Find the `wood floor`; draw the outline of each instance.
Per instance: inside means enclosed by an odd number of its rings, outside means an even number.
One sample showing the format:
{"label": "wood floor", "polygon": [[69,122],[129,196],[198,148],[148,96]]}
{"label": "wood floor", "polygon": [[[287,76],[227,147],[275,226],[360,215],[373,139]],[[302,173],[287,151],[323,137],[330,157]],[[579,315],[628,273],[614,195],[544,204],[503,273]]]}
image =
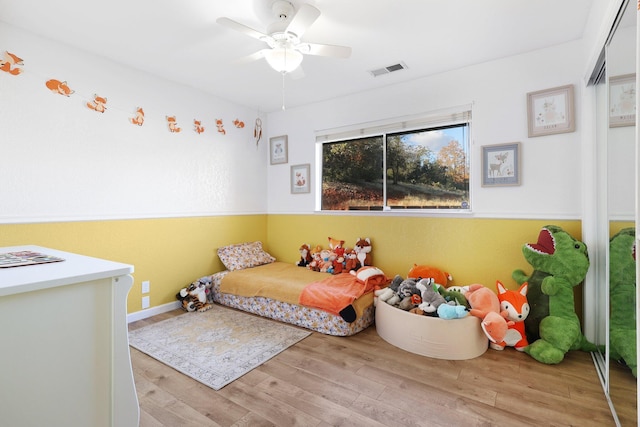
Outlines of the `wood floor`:
{"label": "wood floor", "polygon": [[[136,350],[131,348],[133,369],[141,411],[140,427],[168,426],[403,426],[615,426],[589,352],[570,352],[560,365],[546,365],[510,348],[501,351],[489,350],[480,357],[465,361],[450,361],[428,358],[403,351],[381,340],[373,326],[353,337],[335,337],[314,333],[239,379],[217,391],[209,388]],[[130,330],[182,313],[180,309],[129,324]]]}

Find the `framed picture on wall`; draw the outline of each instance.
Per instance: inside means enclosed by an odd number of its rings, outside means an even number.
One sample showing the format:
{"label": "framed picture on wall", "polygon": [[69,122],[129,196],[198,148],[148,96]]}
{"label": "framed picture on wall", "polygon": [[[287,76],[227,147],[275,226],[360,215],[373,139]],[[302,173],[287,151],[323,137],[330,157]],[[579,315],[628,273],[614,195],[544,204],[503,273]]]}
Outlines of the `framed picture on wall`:
{"label": "framed picture on wall", "polygon": [[291,166],[291,194],[310,193],[310,164],[303,164],[299,165],[295,165]]}
{"label": "framed picture on wall", "polygon": [[613,76],[609,78],[609,127],[614,127],[631,126],[635,125],[636,113],[636,74],[625,74],[627,75]]}
{"label": "framed picture on wall", "polygon": [[513,186],[520,185],[521,169],[521,146],[519,142],[503,144],[485,146],[482,147],[482,178],[481,185],[486,187],[497,186]]}
{"label": "framed picture on wall", "polygon": [[287,135],[278,136],[270,138],[270,165],[281,164],[286,164],[288,161],[288,139]]}
{"label": "framed picture on wall", "polygon": [[527,93],[528,129],[528,137],[534,137],[575,131],[574,106],[574,85],[567,85],[559,87],[533,92]]}

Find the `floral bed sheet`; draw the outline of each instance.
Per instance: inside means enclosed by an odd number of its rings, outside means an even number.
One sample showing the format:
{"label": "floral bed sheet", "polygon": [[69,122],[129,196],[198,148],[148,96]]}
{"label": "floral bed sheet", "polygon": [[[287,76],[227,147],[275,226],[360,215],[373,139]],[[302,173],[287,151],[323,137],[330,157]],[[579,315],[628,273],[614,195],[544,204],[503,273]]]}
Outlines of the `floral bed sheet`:
{"label": "floral bed sheet", "polygon": [[337,336],[351,336],[369,327],[374,321],[374,308],[373,304],[365,308],[362,313],[354,322],[348,323],[339,316],[317,309],[275,300],[267,297],[245,297],[220,292],[220,284],[222,279],[229,271],[223,271],[211,275],[211,292],[207,295],[210,301],[276,320],[302,327],[325,334]]}

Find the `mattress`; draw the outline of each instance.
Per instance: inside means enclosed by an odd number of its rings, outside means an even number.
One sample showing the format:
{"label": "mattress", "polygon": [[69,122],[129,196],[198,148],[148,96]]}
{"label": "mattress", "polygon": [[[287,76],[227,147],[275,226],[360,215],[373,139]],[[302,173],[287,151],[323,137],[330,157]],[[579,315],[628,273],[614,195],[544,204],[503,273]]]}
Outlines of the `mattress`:
{"label": "mattress", "polygon": [[[276,293],[283,301],[271,296],[261,288],[261,295],[248,296],[222,292],[221,288],[222,280],[230,272],[226,270],[211,275],[211,289],[208,296],[210,301],[265,317],[291,324],[322,333],[337,336],[351,336],[369,327],[374,321],[373,295],[369,293],[357,299],[353,304],[356,308],[357,318],[352,322],[347,322],[340,316],[321,309],[304,306],[292,302],[291,298],[283,298],[281,289]],[[279,281],[280,288],[286,286],[286,281]],[[261,266],[250,268],[259,273]],[[316,273],[321,277],[326,277],[328,273]],[[302,269],[290,263],[292,269]]]}

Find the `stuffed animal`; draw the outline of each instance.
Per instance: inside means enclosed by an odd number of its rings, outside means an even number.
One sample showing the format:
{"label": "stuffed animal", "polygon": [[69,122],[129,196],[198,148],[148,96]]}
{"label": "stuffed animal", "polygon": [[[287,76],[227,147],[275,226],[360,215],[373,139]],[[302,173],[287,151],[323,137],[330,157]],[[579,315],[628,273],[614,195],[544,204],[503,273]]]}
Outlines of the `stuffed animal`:
{"label": "stuffed animal", "polygon": [[345,249],[345,264],[344,269],[348,272],[357,270],[357,254],[354,249]]}
{"label": "stuffed animal", "polygon": [[438,307],[437,312],[438,317],[447,320],[452,319],[456,319],[465,317],[469,314],[467,307],[459,305],[448,303],[442,304]]}
{"label": "stuffed animal", "polygon": [[372,286],[378,289],[385,286],[389,284],[389,280],[381,269],[371,266],[367,266],[351,272],[350,273],[355,276],[356,280],[368,286]]}
{"label": "stuffed animal", "polygon": [[307,267],[310,262],[312,261],[312,257],[310,248],[308,244],[302,244],[299,249],[300,256],[300,260],[298,261],[296,265],[300,267]]}
{"label": "stuffed animal", "polygon": [[626,228],[621,230],[610,239],[610,282],[609,286],[610,302],[610,345],[609,350],[611,359],[625,364],[630,368],[633,375],[637,377],[636,318],[636,255],[635,228]]}
{"label": "stuffed animal", "polygon": [[307,268],[312,271],[320,272],[320,270],[323,264],[321,254],[318,250],[318,252],[312,253],[312,260],[308,263]]}
{"label": "stuffed animal", "polygon": [[436,286],[437,290],[445,299],[449,303],[453,303],[453,305],[458,305],[466,307],[467,309],[470,308],[469,304],[464,295],[461,289],[456,287],[446,288],[436,282]]}
{"label": "stuffed animal", "polygon": [[521,270],[515,270],[512,274],[513,279],[521,285],[528,281],[527,296],[531,311],[525,321],[525,329],[529,345],[523,351],[540,362],[547,364],[556,364],[561,362],[569,350],[597,351],[597,347],[586,339],[582,333],[579,319],[575,311],[573,288],[583,281],[590,265],[586,245],[573,237],[559,226],[547,225],[540,230],[537,243],[523,245],[522,252],[526,261],[535,269],[529,277]]}
{"label": "stuffed animal", "polygon": [[372,265],[371,256],[371,250],[372,248],[370,238],[367,237],[366,239],[358,238],[354,246],[354,251],[355,249],[358,268]]}
{"label": "stuffed animal", "polygon": [[397,306],[404,300],[411,297],[411,295],[420,295],[420,291],[416,286],[416,279],[404,279],[398,284],[396,292],[389,298],[384,301],[392,306]]}
{"label": "stuffed animal", "polygon": [[330,250],[336,253],[337,257],[343,257],[345,253],[345,250],[344,245],[345,241],[343,240],[337,239],[330,237],[328,237],[328,243]]}
{"label": "stuffed animal", "polygon": [[497,350],[502,350],[507,346],[511,346],[519,351],[523,351],[528,344],[525,332],[525,326],[524,321],[528,315],[530,310],[526,295],[528,286],[526,282],[516,291],[506,289],[500,281],[496,281],[496,286],[500,303],[501,315],[508,321],[514,321],[513,325],[509,326],[507,333],[503,341],[499,343],[490,343],[491,348]]}
{"label": "stuffed animal", "polygon": [[335,258],[335,254],[331,251],[327,249],[323,249],[320,253],[320,272],[325,272],[332,273],[333,269],[333,261]]}
{"label": "stuffed animal", "polygon": [[496,294],[491,290],[480,284],[470,284],[465,296],[471,308],[470,314],[481,319],[481,327],[491,343],[498,343],[503,341],[509,326],[507,320],[500,315],[500,303]]}
{"label": "stuffed animal", "polygon": [[444,297],[437,292],[434,287],[434,282],[432,278],[427,278],[425,279],[421,279],[416,283],[416,287],[420,290],[421,294],[420,294],[422,301],[417,308],[421,310],[425,314],[435,316],[437,312],[438,307],[443,304],[446,304]]}
{"label": "stuffed animal", "polygon": [[182,289],[176,294],[176,298],[180,301],[183,309],[188,312],[198,311],[199,312],[203,312],[209,310],[213,306],[207,302],[207,284],[201,280],[193,282],[188,286]]}
{"label": "stuffed animal", "polygon": [[[355,277],[356,281],[365,285],[365,288],[374,290],[374,291],[388,285],[389,280],[381,269],[377,268],[378,267],[367,266],[354,271],[349,272]],[[339,314],[346,322],[351,323],[355,321],[357,317],[356,311],[354,306],[351,304],[340,310]]]}
{"label": "stuffed animal", "polygon": [[374,291],[374,305],[377,305],[378,301],[386,302],[390,299],[395,295],[397,295],[397,291],[400,285],[404,279],[400,275],[396,275],[392,280],[389,286]]}
{"label": "stuffed animal", "polygon": [[345,261],[344,256],[337,256],[333,261],[333,269],[332,274],[338,274],[342,273],[344,269],[344,265]]}
{"label": "stuffed animal", "polygon": [[431,266],[414,264],[414,266],[409,270],[408,277],[411,278],[421,279],[422,278],[433,278],[437,284],[447,287],[449,286],[449,282],[453,280],[452,276],[448,273]]}
{"label": "stuffed animal", "polygon": [[414,279],[405,279],[399,286],[397,294],[400,300],[397,303],[393,304],[402,310],[407,311],[417,306],[421,301],[421,291],[416,287],[417,281]]}

